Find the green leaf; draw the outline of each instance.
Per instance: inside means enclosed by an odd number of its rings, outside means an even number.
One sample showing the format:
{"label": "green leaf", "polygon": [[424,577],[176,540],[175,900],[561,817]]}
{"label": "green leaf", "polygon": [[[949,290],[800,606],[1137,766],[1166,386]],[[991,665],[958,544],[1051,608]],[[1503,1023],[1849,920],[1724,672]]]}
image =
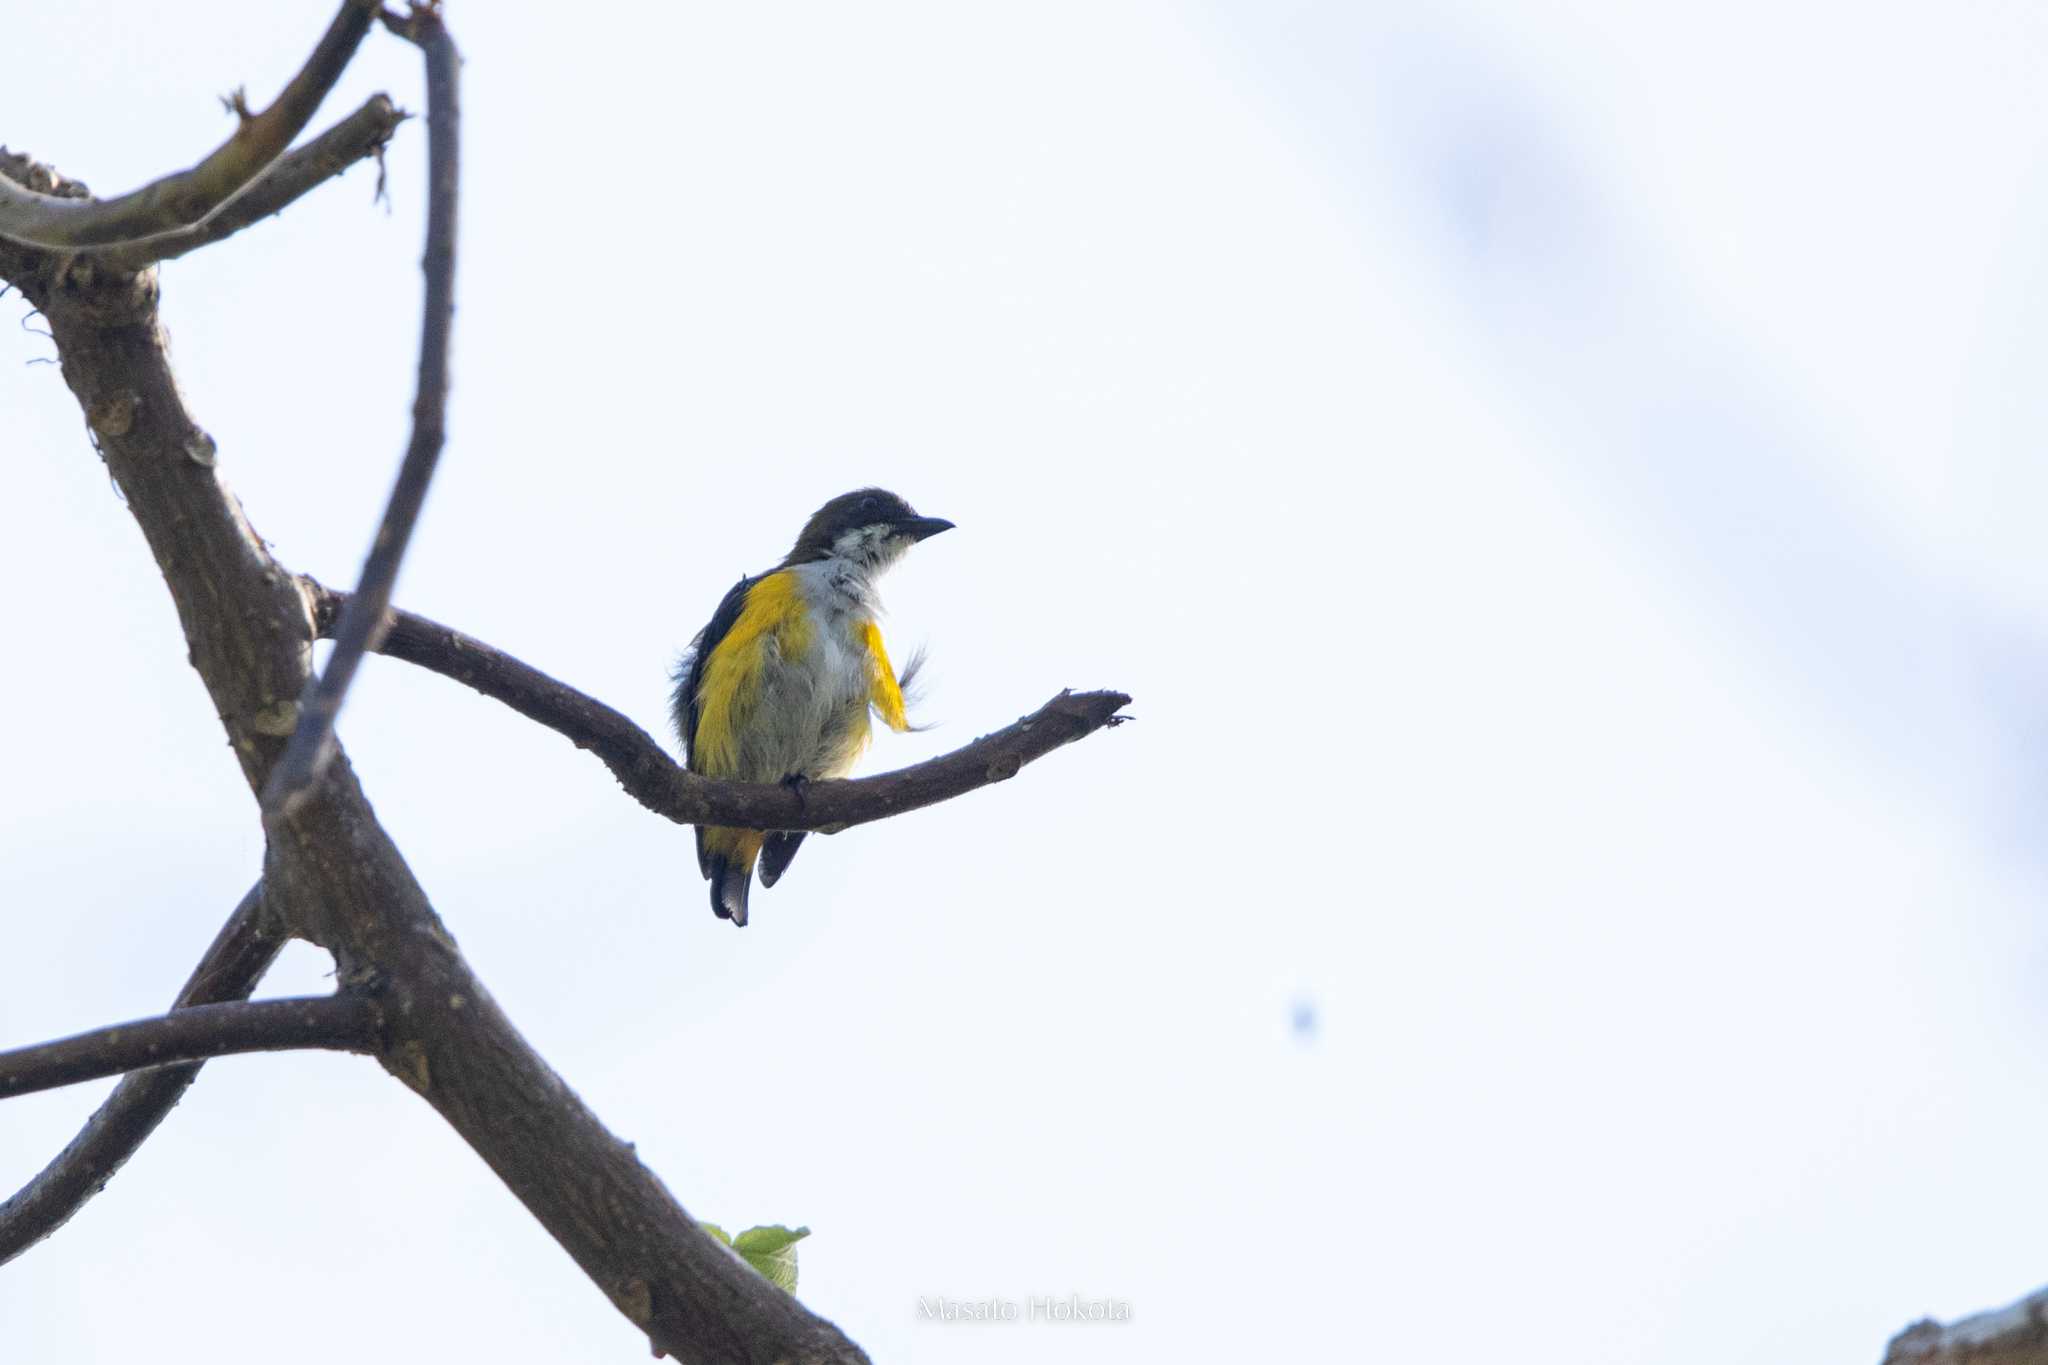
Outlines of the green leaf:
{"label": "green leaf", "polygon": [[751,1266],[783,1290],[793,1294],[797,1285],[797,1264],[796,1243],[811,1234],[808,1227],[793,1229],[778,1225],[752,1227],[740,1234],[729,1243]]}
{"label": "green leaf", "polygon": [[700,1220],[697,1225],[703,1230],[728,1247],[732,1246],[732,1238],[718,1225]]}

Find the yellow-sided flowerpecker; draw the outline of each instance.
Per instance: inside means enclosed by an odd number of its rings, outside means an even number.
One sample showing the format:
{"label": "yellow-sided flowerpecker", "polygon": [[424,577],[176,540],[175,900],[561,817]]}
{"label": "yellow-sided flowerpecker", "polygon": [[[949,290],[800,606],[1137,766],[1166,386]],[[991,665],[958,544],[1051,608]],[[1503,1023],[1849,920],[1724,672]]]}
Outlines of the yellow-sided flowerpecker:
{"label": "yellow-sided flowerpecker", "polygon": [[[678,663],[672,709],[690,770],[708,777],[794,785],[846,775],[871,737],[871,710],[896,732],[909,729],[900,679],[885,650],[879,629],[876,581],[911,545],[952,527],[948,520],[919,516],[902,498],[876,487],[834,497],[810,518],[791,551],[777,567],[734,585]],[[743,927],[748,920],[748,894],[757,861],[763,886],[772,886],[792,862],[805,834],[699,826],[696,832],[697,857],[716,914]]]}

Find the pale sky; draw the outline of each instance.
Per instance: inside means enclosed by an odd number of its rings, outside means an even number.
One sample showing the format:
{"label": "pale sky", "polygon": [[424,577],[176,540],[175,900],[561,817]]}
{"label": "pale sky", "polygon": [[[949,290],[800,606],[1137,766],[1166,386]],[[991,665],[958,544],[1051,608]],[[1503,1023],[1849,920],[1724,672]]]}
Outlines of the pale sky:
{"label": "pale sky", "polygon": [[[741,932],[711,917],[686,832],[642,811],[588,755],[445,679],[373,659],[339,727],[370,796],[479,973],[529,1038],[700,1218],[809,1225],[799,1295],[882,1360],[1872,1361],[1909,1320],[1988,1308],[2048,1283],[2043,889],[2048,667],[2043,289],[2048,287],[2048,14],[2033,5],[1450,3],[655,6],[571,11],[455,3],[448,19],[467,56],[464,231],[450,444],[398,598],[586,689],[666,739],[667,667],[737,576],[769,566],[827,496],[879,482],[960,528],[917,549],[883,585],[894,651],[929,644],[928,733],[878,739],[868,770],[919,760],[1010,722],[1065,685],[1131,691],[1138,720],[947,806],[811,843]],[[0,1274],[0,1361],[77,1361],[644,1360],[645,1344],[429,1108],[364,1059],[298,1055],[217,1062],[103,1197]],[[0,547],[12,618],[0,858],[10,916],[0,1046],[160,1011],[259,866],[258,824],[148,556],[19,297],[0,300],[0,402],[16,518]],[[164,314],[187,393],[251,519],[291,567],[352,583],[404,441],[415,355],[424,127],[393,146],[388,213],[363,167],[275,221],[164,269]],[[328,5],[28,6],[10,17],[0,136],[111,194],[193,161],[227,132],[217,93],[271,97],[329,20]],[[104,1095],[105,1083],[0,1103],[0,1198],[40,1167]],[[1128,1302],[1117,1325],[920,1322],[918,1300],[1068,1296]],[[319,124],[381,87],[423,109],[415,53],[375,34]],[[327,990],[326,959],[295,948],[264,993]]]}

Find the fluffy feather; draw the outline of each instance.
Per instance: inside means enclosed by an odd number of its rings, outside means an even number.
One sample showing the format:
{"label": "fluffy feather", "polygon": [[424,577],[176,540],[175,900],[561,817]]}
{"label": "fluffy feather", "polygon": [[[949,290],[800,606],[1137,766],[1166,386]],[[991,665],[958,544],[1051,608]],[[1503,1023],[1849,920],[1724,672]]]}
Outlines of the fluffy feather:
{"label": "fluffy feather", "polygon": [[[922,660],[921,650],[899,678],[881,639],[874,580],[914,543],[951,525],[939,519],[918,517],[901,498],[868,488],[831,501],[813,517],[782,567],[737,583],[677,664],[671,711],[693,773],[757,782],[837,778],[848,773],[871,737],[871,713],[897,731],[911,730],[903,684],[913,679]],[[760,832],[713,826],[696,830],[698,859],[716,914],[745,924],[748,893],[757,865],[764,887],[781,877],[804,840],[802,832]]]}

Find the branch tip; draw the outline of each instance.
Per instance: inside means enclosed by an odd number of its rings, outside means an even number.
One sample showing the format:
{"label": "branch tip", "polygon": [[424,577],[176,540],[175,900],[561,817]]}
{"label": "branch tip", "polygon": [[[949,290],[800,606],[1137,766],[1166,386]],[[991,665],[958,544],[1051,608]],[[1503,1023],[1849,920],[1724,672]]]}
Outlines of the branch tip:
{"label": "branch tip", "polygon": [[0,236],[25,246],[55,251],[130,246],[196,229],[265,173],[309,122],[346,67],[368,31],[372,16],[361,0],[345,0],[311,56],[270,106],[252,114],[240,89],[225,100],[239,120],[232,136],[197,165],[110,200],[80,200],[43,193],[0,177]]}
{"label": "branch tip", "polygon": [[152,263],[177,258],[232,235],[283,210],[326,181],[338,177],[362,160],[374,160],[378,166],[377,197],[382,198],[384,182],[383,154],[398,126],[412,116],[381,92],[371,96],[355,112],[278,161],[249,188],[198,227],[131,245],[102,249],[92,254],[122,269],[139,270]]}

